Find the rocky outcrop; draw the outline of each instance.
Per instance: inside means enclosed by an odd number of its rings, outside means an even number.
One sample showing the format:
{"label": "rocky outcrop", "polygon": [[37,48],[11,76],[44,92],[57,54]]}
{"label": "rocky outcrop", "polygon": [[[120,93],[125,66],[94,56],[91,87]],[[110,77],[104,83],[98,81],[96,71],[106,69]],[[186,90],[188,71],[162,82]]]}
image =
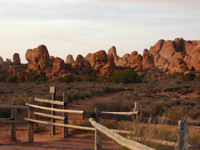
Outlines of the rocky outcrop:
{"label": "rocky outcrop", "polygon": [[74,59],[72,55],[70,53],[66,58],[65,64],[66,62],[66,64],[70,64],[74,63]]}
{"label": "rocky outcrop", "polygon": [[0,65],[3,66],[4,66],[4,62],[2,57],[0,57]]}
{"label": "rocky outcrop", "polygon": [[108,56],[111,55],[113,55],[114,61],[116,64],[118,60],[118,58],[116,48],[117,47],[113,46],[108,50]]}
{"label": "rocky outcrop", "polygon": [[21,64],[21,62],[20,57],[18,53],[15,53],[13,56],[13,64]]}
{"label": "rocky outcrop", "polygon": [[142,70],[142,56],[140,54],[139,55],[137,51],[133,51],[129,57],[128,63],[129,61],[129,67],[135,69],[133,70],[138,71]]}
{"label": "rocky outcrop", "polygon": [[49,60],[49,53],[45,45],[41,45],[36,48],[32,49],[28,49],[25,56],[28,62],[28,69],[33,70],[37,70],[44,69],[48,68],[50,63]]}
{"label": "rocky outcrop", "polygon": [[53,63],[52,70],[53,73],[59,73],[62,69],[63,71],[65,67],[64,60],[62,60],[62,59],[57,57],[57,59],[56,57]]}
{"label": "rocky outcrop", "polygon": [[154,62],[154,58],[152,54],[151,55],[147,49],[146,48],[143,52],[143,56],[142,63],[143,69],[150,69],[155,67]]}

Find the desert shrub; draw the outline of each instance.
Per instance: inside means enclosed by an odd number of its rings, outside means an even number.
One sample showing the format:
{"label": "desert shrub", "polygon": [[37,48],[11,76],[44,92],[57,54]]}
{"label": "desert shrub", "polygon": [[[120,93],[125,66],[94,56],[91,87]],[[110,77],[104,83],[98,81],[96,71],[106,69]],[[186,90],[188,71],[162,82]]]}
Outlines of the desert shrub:
{"label": "desert shrub", "polygon": [[65,76],[58,79],[60,80],[58,81],[67,83],[74,82],[74,75],[73,77],[70,73],[69,75],[65,75]]}
{"label": "desert shrub", "polygon": [[38,77],[36,80],[38,84],[42,82],[47,82],[48,80],[48,78],[44,77]]}
{"label": "desert shrub", "polygon": [[23,83],[26,82],[25,76],[24,78],[23,76],[19,78],[18,81],[19,83]]}
{"label": "desert shrub", "polygon": [[97,76],[95,72],[90,73],[92,74],[87,74],[85,80],[86,81],[91,81],[89,82],[93,81],[97,81]]}
{"label": "desert shrub", "polygon": [[0,82],[5,82],[6,79],[5,75],[0,75]]}
{"label": "desert shrub", "polygon": [[193,119],[200,119],[200,104],[199,105],[195,105],[188,113],[188,116],[192,118]]}
{"label": "desert shrub", "polygon": [[17,83],[18,77],[16,76],[10,76],[6,78],[6,82],[9,83]]}
{"label": "desert shrub", "polygon": [[175,72],[168,75],[168,76],[173,79],[176,79],[181,78],[183,74],[179,72]]}
{"label": "desert shrub", "polygon": [[193,81],[194,80],[196,76],[195,77],[195,73],[191,72],[188,73],[183,75],[183,80],[188,81]]}
{"label": "desert shrub", "polygon": [[11,115],[11,109],[5,108],[4,109],[0,109],[0,118],[9,118]]}
{"label": "desert shrub", "polygon": [[142,82],[142,80],[141,76],[140,76],[135,72],[132,70],[124,70],[126,71],[118,72],[114,75],[108,78],[107,79],[108,82],[115,83],[121,83],[125,84],[134,83],[138,83]]}

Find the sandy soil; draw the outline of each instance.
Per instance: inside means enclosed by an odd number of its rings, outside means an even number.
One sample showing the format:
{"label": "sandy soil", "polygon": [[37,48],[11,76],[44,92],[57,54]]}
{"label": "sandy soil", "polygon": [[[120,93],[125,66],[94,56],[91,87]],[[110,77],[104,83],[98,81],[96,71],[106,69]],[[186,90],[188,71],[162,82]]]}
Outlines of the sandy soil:
{"label": "sandy soil", "polygon": [[[90,131],[81,131],[69,129],[69,135],[66,139],[62,138],[62,128],[60,127],[56,127],[56,135],[51,137],[50,132],[50,126],[46,125],[39,125],[39,132],[34,134],[34,142],[32,143],[28,142],[27,124],[18,124],[17,127],[17,138],[14,142],[10,138],[10,124],[0,123],[0,150],[55,150],[60,149],[60,150],[64,149],[75,150],[90,150],[94,149],[94,132]],[[69,104],[69,109],[83,110],[84,106],[89,104],[90,102],[91,104],[91,99],[89,100],[80,100]],[[105,136],[103,136],[102,141],[103,149],[119,149],[119,146],[114,142]],[[27,112],[25,111],[21,111],[19,115],[18,119],[21,120],[25,117],[27,117]],[[81,120],[82,118],[83,117],[79,116],[72,114],[74,115],[69,115],[70,122],[72,122],[72,119],[76,118],[76,120]],[[96,98],[92,98],[92,100],[97,100],[105,98],[108,98],[108,95],[104,95],[106,96],[101,96],[101,98],[97,97]]]}
{"label": "sandy soil", "polygon": [[167,95],[168,96],[173,93],[177,95],[182,99],[188,98],[189,99],[196,98],[200,95],[198,95],[198,91],[196,90],[195,89],[192,93],[188,93],[184,95],[178,94],[180,93],[172,92],[157,92],[157,94],[162,95]]}

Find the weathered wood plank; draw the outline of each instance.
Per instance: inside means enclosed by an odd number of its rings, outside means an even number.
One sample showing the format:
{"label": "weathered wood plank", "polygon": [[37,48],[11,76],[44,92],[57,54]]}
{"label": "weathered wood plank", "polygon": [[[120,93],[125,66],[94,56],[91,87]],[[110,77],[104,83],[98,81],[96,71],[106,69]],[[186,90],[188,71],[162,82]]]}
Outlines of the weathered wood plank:
{"label": "weathered wood plank", "polygon": [[[68,101],[67,96],[65,92],[63,92],[63,103],[66,105],[63,106],[63,110],[66,110],[68,107]],[[67,127],[63,127],[62,131],[63,129],[62,134],[63,138],[66,138],[68,134],[68,128]],[[65,120],[63,120],[63,124],[68,124],[68,114],[67,113],[63,113],[63,118],[65,118]]]}
{"label": "weathered wood plank", "polygon": [[11,123],[20,124],[24,124],[28,122],[24,121],[20,121],[10,120],[0,119],[0,122],[3,123]]}
{"label": "weathered wood plank", "polygon": [[[101,139],[101,132],[95,128],[95,150],[102,150]],[[96,115],[95,120],[96,122],[101,123],[101,119],[100,114],[101,113],[96,107],[95,109],[95,117]]]}
{"label": "weathered wood plank", "polygon": [[84,112],[85,111],[75,110],[65,110],[54,108],[45,107],[31,104],[27,103],[25,104],[30,107],[35,108],[46,110],[53,111],[51,110],[58,112],[70,113],[83,114]]}
{"label": "weathered wood plank", "polygon": [[138,115],[139,114],[138,110],[137,112],[108,112],[102,111],[101,113],[111,114],[120,115]]}
{"label": "weathered wood plank", "polygon": [[25,118],[26,121],[38,123],[43,124],[53,125],[58,126],[70,128],[76,129],[83,130],[95,131],[95,128],[91,127],[86,127],[73,125],[63,124],[57,123],[53,123],[45,121],[37,120],[33,119]]}
{"label": "weathered wood plank", "polygon": [[[34,140],[34,123],[33,122],[29,122],[28,125],[28,140],[29,142],[33,142]],[[30,119],[34,119],[34,109],[32,108],[30,108],[28,112],[28,118]],[[30,97],[29,102],[30,104],[34,104],[34,98],[32,97]]]}
{"label": "weathered wood plank", "polygon": [[34,111],[34,115],[42,116],[43,117],[52,118],[60,120],[65,120],[65,117],[53,115],[43,113],[35,112]]}
{"label": "weathered wood plank", "polygon": [[188,150],[188,130],[187,126],[185,122],[179,121],[178,124],[178,137],[177,146],[177,150]]}
{"label": "weathered wood plank", "polygon": [[92,125],[97,129],[107,136],[115,141],[122,146],[126,147],[127,148],[133,150],[156,150],[154,149],[149,147],[141,144],[137,142],[130,140],[127,139],[114,132],[111,131],[107,128],[102,125],[95,122],[93,118],[90,118],[89,120]]}
{"label": "weathered wood plank", "polygon": [[[16,139],[16,125],[14,121],[12,124],[11,122],[11,139],[14,140]],[[12,117],[15,122],[17,119],[17,109],[16,108],[12,108],[11,111],[11,119]],[[15,101],[11,104],[15,105],[17,103]]]}
{"label": "weathered wood plank", "polygon": [[35,98],[34,100],[38,102],[49,103],[49,104],[60,105],[64,105],[64,102],[60,101],[53,100],[52,102],[52,100],[44,99]]}
{"label": "weathered wood plank", "polygon": [[[101,112],[100,115],[102,118],[103,119],[109,119],[118,120],[122,120],[133,121],[136,117],[136,115],[130,115],[120,114],[116,114],[108,112]],[[83,116],[85,118],[95,118],[95,113],[93,112],[84,111]]]}
{"label": "weathered wood plank", "polygon": [[0,104],[0,108],[10,108],[23,109],[29,109],[29,107],[25,106],[18,105],[6,104]]}

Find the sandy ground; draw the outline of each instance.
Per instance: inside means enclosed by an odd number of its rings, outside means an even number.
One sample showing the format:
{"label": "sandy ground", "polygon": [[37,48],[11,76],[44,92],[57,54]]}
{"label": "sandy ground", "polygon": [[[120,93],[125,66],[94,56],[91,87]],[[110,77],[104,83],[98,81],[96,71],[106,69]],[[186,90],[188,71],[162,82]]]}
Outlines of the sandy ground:
{"label": "sandy ground", "polygon": [[[17,124],[17,138],[14,142],[10,138],[10,124],[4,123],[0,123],[0,150],[62,150],[66,149],[73,150],[90,150],[94,149],[94,132],[90,131],[86,131],[74,130],[70,129],[69,131],[69,135],[66,139],[62,138],[62,128],[60,127],[56,127],[56,135],[51,137],[50,132],[50,126],[48,125],[39,125],[39,132],[34,134],[34,143],[28,142],[27,124]],[[89,104],[90,102],[91,104],[91,99],[89,100],[80,100],[69,104],[69,109],[82,110],[83,110],[84,106]],[[119,147],[116,143],[105,136],[103,136],[102,141],[102,145],[103,149],[119,149]],[[69,114],[69,122],[72,123],[72,119],[81,120],[82,118],[80,115],[78,116],[74,114]],[[27,111],[21,111],[19,114],[18,119],[22,121],[24,117],[27,117]],[[108,97],[108,95],[104,95],[106,96],[101,96],[101,100]],[[92,98],[92,100],[97,100],[100,98]]]}

